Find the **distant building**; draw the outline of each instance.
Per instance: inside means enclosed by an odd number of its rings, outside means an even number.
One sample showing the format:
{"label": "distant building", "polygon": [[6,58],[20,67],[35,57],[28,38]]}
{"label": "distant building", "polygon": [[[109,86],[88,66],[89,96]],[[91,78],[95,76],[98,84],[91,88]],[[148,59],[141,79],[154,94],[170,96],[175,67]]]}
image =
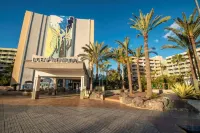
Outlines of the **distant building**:
{"label": "distant building", "polygon": [[[185,61],[180,63],[180,70],[182,75],[184,75],[185,80],[190,79],[191,71],[190,63],[189,58],[186,52],[182,52],[184,53],[179,53],[187,60]],[[172,62],[172,57],[176,55],[173,55],[171,56],[166,57],[167,66],[167,70],[170,76],[171,75],[178,75],[179,73],[178,65],[173,63]],[[200,59],[200,48],[197,48],[197,53]]]}
{"label": "distant building", "polygon": [[[171,55],[173,56],[169,56],[165,59],[161,56],[157,56],[150,58],[150,60],[151,74],[152,78],[157,77],[162,75],[162,74],[171,76],[174,75],[179,75],[179,71],[178,66],[177,64],[172,63],[172,57],[176,55]],[[184,56],[182,57],[186,59],[186,61],[180,63],[180,70],[182,75],[184,75],[184,77],[185,81],[189,83],[191,79],[191,71],[190,62],[188,56],[186,52],[182,52],[184,53],[178,53]],[[132,70],[132,74],[133,80],[136,80],[137,78],[137,74],[136,59],[137,58],[133,57]],[[140,73],[141,75],[145,75],[145,57],[143,57],[139,59]],[[200,60],[200,48],[197,48],[197,53]],[[163,67],[164,65],[165,67],[165,68]]]}
{"label": "distant building", "polygon": [[[165,61],[162,56],[156,56],[151,58],[150,59],[151,76],[153,77],[157,77],[161,75],[162,74],[161,67],[161,63],[163,63]],[[133,80],[136,80],[137,78],[137,68],[136,64],[137,65],[136,63],[137,61],[135,57],[132,57],[132,62],[133,60],[132,67],[132,74]],[[140,74],[143,75],[145,75],[145,57],[143,57],[139,59]]]}
{"label": "distant building", "polygon": [[17,50],[18,49],[12,48],[0,48],[0,72],[2,72],[5,68],[14,64],[16,54]]}

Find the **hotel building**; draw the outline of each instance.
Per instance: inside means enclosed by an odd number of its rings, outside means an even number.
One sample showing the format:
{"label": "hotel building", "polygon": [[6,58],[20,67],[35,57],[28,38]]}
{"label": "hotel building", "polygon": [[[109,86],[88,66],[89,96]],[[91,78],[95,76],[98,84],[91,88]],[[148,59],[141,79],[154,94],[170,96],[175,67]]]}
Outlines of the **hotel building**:
{"label": "hotel building", "polygon": [[[180,63],[180,71],[183,76],[184,74],[184,78],[187,80],[188,79],[189,81],[190,77],[190,74],[191,70],[189,58],[186,52],[182,52],[184,53],[179,53],[184,56],[182,57],[186,59],[186,61]],[[173,55],[171,56],[166,57],[167,66],[167,70],[170,76],[171,75],[178,75],[179,73],[178,65],[173,63],[172,62],[172,57],[176,55]],[[196,48],[198,49],[196,50],[199,57],[200,59],[200,48]]]}
{"label": "hotel building", "polygon": [[17,50],[18,49],[12,48],[0,48],[0,72],[4,72],[2,71],[7,67],[12,66],[14,63]]}
{"label": "hotel building", "polygon": [[[163,62],[165,61],[162,56],[157,56],[150,58],[150,63],[151,73],[152,71],[151,75],[153,78],[156,77],[160,76],[162,74],[161,67],[161,63],[165,63]],[[132,57],[132,75],[134,82],[137,78],[137,59],[134,57]],[[139,64],[140,72],[141,75],[145,75],[145,57],[141,57],[139,60]]]}
{"label": "hotel building", "polygon": [[[89,73],[87,69],[88,67],[88,62],[80,62],[77,56],[78,55],[83,52],[82,48],[85,44],[94,43],[94,20],[86,19],[79,19],[72,16],[65,16],[49,15],[49,16],[28,11],[26,11],[24,18],[19,41],[18,45],[18,49],[14,65],[11,84],[17,83],[21,84],[21,89],[25,83],[29,81],[33,81],[33,88],[35,92],[39,91],[41,79],[50,78],[53,83],[57,85],[62,83],[64,88],[68,89],[68,85],[72,84],[73,87],[77,86],[82,89],[88,86]],[[61,79],[63,81],[57,81]]]}
{"label": "hotel building", "polygon": [[[162,75],[162,73],[166,75],[172,76],[173,75],[179,75],[179,71],[178,66],[177,64],[172,63],[172,57],[176,55],[171,55],[173,56],[169,56],[165,59],[161,56],[157,56],[150,58],[150,65],[152,78],[157,77]],[[179,53],[187,60],[185,61],[180,63],[180,71],[183,76],[184,74],[184,78],[187,83],[190,82],[191,78],[191,73],[190,75],[191,70],[189,58],[186,52],[182,52],[184,53]],[[136,59],[135,57],[131,58],[133,59],[132,68],[132,72],[133,80],[136,80],[137,78],[137,74]],[[145,75],[145,58],[143,57],[139,59],[139,61],[140,71],[141,75]],[[197,48],[197,53],[200,59],[200,48]],[[166,69],[164,69],[161,67],[162,65],[166,66]]]}

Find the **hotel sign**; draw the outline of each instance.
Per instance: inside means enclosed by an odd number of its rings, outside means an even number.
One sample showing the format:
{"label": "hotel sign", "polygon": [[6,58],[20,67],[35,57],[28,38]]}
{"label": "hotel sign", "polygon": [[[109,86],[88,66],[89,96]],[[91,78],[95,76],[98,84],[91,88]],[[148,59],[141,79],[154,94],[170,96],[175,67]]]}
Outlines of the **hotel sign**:
{"label": "hotel sign", "polygon": [[78,61],[78,57],[67,57],[59,58],[49,57],[45,57],[34,55],[33,54],[32,61],[33,62],[44,62],[59,63],[77,63]]}

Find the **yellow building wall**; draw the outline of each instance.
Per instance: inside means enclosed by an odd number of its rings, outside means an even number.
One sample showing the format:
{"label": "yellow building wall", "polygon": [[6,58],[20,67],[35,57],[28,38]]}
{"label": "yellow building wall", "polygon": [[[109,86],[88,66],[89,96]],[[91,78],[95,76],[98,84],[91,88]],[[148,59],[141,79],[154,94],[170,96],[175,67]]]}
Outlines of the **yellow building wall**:
{"label": "yellow building wall", "polygon": [[94,43],[94,20],[90,20],[90,42],[93,43]]}
{"label": "yellow building wall", "polygon": [[28,36],[30,21],[31,23],[32,12],[27,11],[26,10],[25,15],[23,22],[22,29],[20,34],[20,38],[19,40],[17,52],[16,57],[14,64],[13,71],[12,75],[11,84],[18,83],[19,83],[20,79],[20,75],[21,67],[23,59],[23,55],[25,50],[25,46],[27,41],[27,36]]}

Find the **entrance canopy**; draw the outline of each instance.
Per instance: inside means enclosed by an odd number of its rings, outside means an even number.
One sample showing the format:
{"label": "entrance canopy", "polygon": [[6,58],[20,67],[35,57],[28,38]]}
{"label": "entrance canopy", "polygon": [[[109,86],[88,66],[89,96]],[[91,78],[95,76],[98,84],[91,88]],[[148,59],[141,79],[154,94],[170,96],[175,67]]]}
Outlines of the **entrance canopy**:
{"label": "entrance canopy", "polygon": [[[26,61],[25,64],[25,68],[31,69],[35,70],[35,74],[34,79],[33,91],[37,94],[36,92],[38,92],[40,87],[40,83],[41,77],[47,77],[54,78],[55,82],[55,85],[57,81],[55,80],[58,78],[76,80],[76,79],[80,80],[80,86],[82,91],[83,88],[87,88],[89,81],[88,83],[89,78],[87,70],[85,66],[84,62],[67,62],[69,63],[63,62],[40,62]],[[32,98],[36,99],[36,95],[32,95],[34,96]]]}
{"label": "entrance canopy", "polygon": [[[71,63],[67,63],[51,62],[38,62],[26,61],[25,64],[25,68],[33,69],[39,71],[40,71],[40,76],[49,77],[70,77],[72,78],[84,76],[88,76],[88,73],[86,68],[84,62]],[[45,73],[47,74],[44,74]]]}

